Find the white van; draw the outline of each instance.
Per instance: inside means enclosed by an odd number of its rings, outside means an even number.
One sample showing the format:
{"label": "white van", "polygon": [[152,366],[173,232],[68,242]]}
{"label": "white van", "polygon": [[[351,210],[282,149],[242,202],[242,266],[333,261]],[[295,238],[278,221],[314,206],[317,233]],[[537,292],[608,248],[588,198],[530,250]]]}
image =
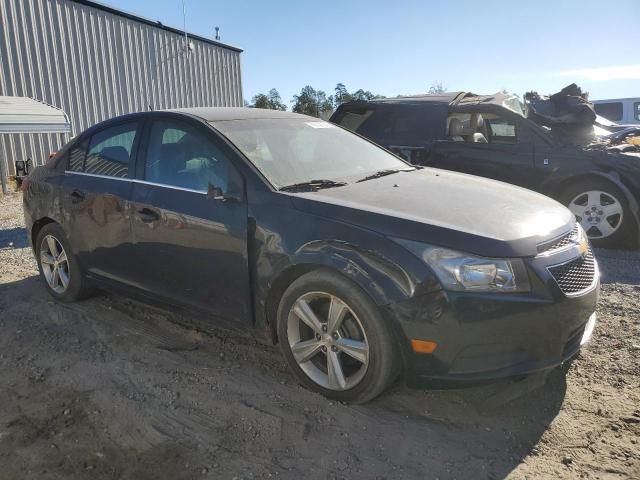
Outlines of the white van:
{"label": "white van", "polygon": [[628,98],[601,100],[592,100],[597,114],[619,124],[640,124],[640,97]]}

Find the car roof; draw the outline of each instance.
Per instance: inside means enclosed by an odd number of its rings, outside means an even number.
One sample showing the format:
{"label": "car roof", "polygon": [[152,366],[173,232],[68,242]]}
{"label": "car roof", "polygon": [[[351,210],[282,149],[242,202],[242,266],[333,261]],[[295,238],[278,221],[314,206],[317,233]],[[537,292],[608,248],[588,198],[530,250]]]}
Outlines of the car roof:
{"label": "car roof", "polygon": [[373,99],[373,100],[347,102],[349,104],[356,104],[360,103],[375,104],[417,104],[432,103],[449,105],[450,104],[460,97],[465,95],[467,92],[446,92],[438,94],[430,94],[410,96],[403,96],[392,98]]}
{"label": "car roof", "polygon": [[492,95],[477,95],[473,93],[460,91],[462,92],[449,92],[438,94],[431,94],[412,96],[381,99],[365,100],[357,100],[344,103],[339,106],[338,110],[348,110],[352,108],[360,108],[365,105],[380,106],[384,105],[387,108],[410,106],[418,107],[422,106],[439,107],[462,106],[486,104],[493,104],[503,107],[505,101],[514,95],[500,92]]}
{"label": "car roof", "polygon": [[293,119],[322,121],[319,119],[300,114],[275,110],[244,107],[201,107],[199,108],[190,108],[172,109],[167,111],[187,114],[201,118],[203,120],[211,122],[221,121],[252,119]]}

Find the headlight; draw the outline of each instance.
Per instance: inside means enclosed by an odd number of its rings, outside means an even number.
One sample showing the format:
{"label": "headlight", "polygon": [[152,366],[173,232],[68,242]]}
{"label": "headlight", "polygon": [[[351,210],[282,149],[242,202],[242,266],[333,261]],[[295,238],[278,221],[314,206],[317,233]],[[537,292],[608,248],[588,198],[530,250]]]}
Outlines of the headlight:
{"label": "headlight", "polygon": [[521,259],[501,259],[480,257],[444,248],[401,239],[394,239],[424,260],[433,270],[444,287],[449,290],[483,292],[525,292],[530,291],[530,285],[526,267]]}

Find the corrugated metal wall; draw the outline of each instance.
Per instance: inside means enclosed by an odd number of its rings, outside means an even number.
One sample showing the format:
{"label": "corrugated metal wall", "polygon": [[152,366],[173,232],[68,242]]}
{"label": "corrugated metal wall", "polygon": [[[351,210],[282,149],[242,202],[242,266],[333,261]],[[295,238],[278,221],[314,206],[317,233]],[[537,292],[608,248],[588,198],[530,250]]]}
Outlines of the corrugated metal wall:
{"label": "corrugated metal wall", "polygon": [[[231,47],[213,44],[191,37],[194,48],[188,55],[184,54],[184,36],[140,21],[69,0],[0,0],[0,95],[28,96],[62,109],[71,117],[73,135],[100,121],[121,114],[144,110],[150,105],[155,109],[197,106],[242,106],[240,51]],[[14,173],[14,160],[30,157],[38,165],[44,162],[49,152],[56,150],[68,140],[66,135],[21,134],[9,135],[0,135],[0,161],[7,162],[10,174]]]}

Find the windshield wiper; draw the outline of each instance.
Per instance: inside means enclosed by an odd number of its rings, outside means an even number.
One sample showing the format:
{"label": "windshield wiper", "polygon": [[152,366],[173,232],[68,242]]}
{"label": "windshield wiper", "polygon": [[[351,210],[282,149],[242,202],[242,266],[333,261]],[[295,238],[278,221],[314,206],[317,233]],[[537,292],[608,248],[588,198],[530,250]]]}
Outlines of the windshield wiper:
{"label": "windshield wiper", "polygon": [[316,179],[284,186],[278,189],[281,191],[291,192],[295,192],[316,191],[321,189],[328,188],[337,187],[347,185],[347,183],[342,181],[338,181],[323,179]]}
{"label": "windshield wiper", "polygon": [[401,169],[388,169],[384,170],[381,170],[374,173],[361,179],[356,181],[356,183],[378,178],[400,172],[407,171],[411,171],[413,170]]}

